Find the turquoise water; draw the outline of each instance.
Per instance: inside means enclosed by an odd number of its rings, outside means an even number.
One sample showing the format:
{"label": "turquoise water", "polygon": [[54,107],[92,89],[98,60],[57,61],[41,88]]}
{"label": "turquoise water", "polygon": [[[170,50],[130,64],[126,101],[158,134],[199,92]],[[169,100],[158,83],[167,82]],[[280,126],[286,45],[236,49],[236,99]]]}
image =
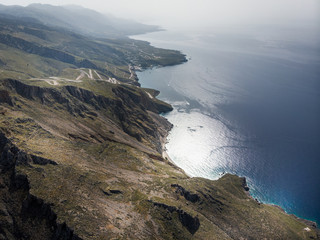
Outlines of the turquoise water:
{"label": "turquoise water", "polygon": [[320,223],[320,141],[320,62],[318,38],[308,31],[304,32],[303,39],[298,36],[302,34],[295,31],[261,32],[252,31],[245,34],[215,33],[187,33],[159,32],[136,37],[150,42],[156,46],[181,50],[190,60],[186,63],[178,66],[149,69],[137,74],[143,87],[151,87],[161,91],[159,98],[171,103],[175,110],[164,116],[175,125],[168,138],[167,151],[173,161],[190,175],[216,179],[228,171],[247,178],[251,194],[261,201],[280,205],[288,212]]}

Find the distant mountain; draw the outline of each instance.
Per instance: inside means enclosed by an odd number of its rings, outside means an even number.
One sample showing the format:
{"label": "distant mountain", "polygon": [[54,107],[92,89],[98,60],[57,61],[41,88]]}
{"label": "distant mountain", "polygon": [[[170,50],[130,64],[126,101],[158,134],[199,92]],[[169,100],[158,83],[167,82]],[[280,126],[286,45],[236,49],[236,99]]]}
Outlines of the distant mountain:
{"label": "distant mountain", "polygon": [[18,6],[6,6],[0,4],[0,14],[10,15],[21,18],[33,18],[48,26],[62,27],[79,33],[96,37],[121,37],[130,35],[146,33],[147,32],[158,31],[160,27],[148,25],[135,22],[135,21],[120,19],[113,16],[107,16],[96,11],[74,5],[60,6],[56,6],[45,4],[32,4],[26,7]]}
{"label": "distant mountain", "polygon": [[154,48],[147,42],[134,40],[124,37],[115,39],[101,38],[96,38],[79,34],[64,28],[45,25],[35,18],[27,17],[15,17],[11,15],[0,14],[0,77],[22,78],[63,77],[72,78],[76,79],[80,68],[89,68],[99,72],[99,78],[111,79],[114,78],[123,82],[137,84],[135,75],[133,71],[133,66],[138,66],[141,68],[147,68],[153,66],[163,66],[179,64],[186,61],[185,56],[177,51]]}

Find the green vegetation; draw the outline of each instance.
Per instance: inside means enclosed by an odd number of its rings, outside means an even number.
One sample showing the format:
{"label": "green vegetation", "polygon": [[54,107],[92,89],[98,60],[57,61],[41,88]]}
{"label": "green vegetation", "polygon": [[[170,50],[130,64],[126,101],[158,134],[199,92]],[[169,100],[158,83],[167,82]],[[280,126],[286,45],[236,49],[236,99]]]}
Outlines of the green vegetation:
{"label": "green vegetation", "polygon": [[38,81],[44,81],[48,84],[66,84],[88,80],[103,81],[115,83],[121,82],[138,84],[135,72],[135,68],[147,68],[153,66],[164,66],[177,64],[186,61],[185,56],[177,51],[154,48],[149,43],[125,38],[115,40],[111,39],[97,39],[84,36],[68,31],[45,26],[31,21],[17,19],[13,21],[14,20],[2,17],[0,19],[0,57],[1,65],[0,78],[31,79],[38,79]]}

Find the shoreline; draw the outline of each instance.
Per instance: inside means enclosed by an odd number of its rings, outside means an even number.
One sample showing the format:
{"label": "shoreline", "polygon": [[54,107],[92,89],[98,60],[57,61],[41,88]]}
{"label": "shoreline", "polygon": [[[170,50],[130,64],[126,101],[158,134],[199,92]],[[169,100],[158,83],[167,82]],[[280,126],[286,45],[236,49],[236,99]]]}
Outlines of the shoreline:
{"label": "shoreline", "polygon": [[[249,191],[246,191],[246,194],[252,199],[256,201],[260,204],[272,206],[279,209],[286,214],[292,216],[298,220],[313,228],[320,229],[317,222],[312,220],[307,219],[300,217],[293,213],[289,213],[283,208],[279,205],[266,203],[258,200],[251,195],[250,190],[250,188],[246,185],[248,187]],[[184,169],[183,169],[176,164],[170,157],[167,151],[166,150],[166,146],[165,146],[168,142],[167,138],[170,133],[170,132],[174,126],[172,124],[171,128],[167,130],[165,136],[161,137],[160,142],[161,143],[162,155],[163,159],[167,161],[169,163],[168,164],[181,171],[189,178],[193,178],[193,177],[187,174]],[[213,180],[208,178],[204,178],[212,181],[216,181],[218,180],[225,175],[223,173],[217,180]],[[165,117],[160,116],[164,118],[171,124]],[[224,173],[227,174],[229,173]]]}
{"label": "shoreline", "polygon": [[166,147],[167,142],[168,144],[168,136],[174,125],[168,121],[168,119],[163,116],[162,116],[159,114],[157,114],[158,117],[162,119],[165,123],[161,124],[161,121],[159,121],[158,130],[163,133],[162,135],[160,134],[159,140],[161,151],[160,153],[162,158],[171,166],[180,171],[184,174],[189,178],[193,178],[185,172],[185,170],[178,166],[170,157],[168,153]]}
{"label": "shoreline", "polygon": [[[163,136],[160,136],[159,140],[161,148],[161,155],[164,160],[171,166],[180,171],[184,174],[189,178],[193,178],[193,177],[186,173],[185,170],[178,166],[170,157],[168,153],[166,147],[167,142],[168,144],[168,137],[171,131],[174,126],[168,119],[163,116],[159,114],[157,114],[157,116],[162,118],[171,126],[166,128],[164,124],[163,126],[159,128],[164,132]],[[292,216],[298,220],[313,228],[319,229],[319,224],[315,221],[306,219],[302,217],[297,216],[295,213],[289,213],[283,208],[279,205],[275,204],[266,203],[262,201],[258,200],[253,196],[252,196],[250,192],[250,187],[247,193],[248,197],[256,201],[260,204],[267,205],[275,207],[279,209],[288,215]],[[224,176],[222,175],[216,180],[220,180],[219,179]],[[213,181],[217,181],[208,178],[204,178]]]}
{"label": "shoreline", "polygon": [[[167,142],[168,144],[168,137],[172,128],[168,129],[170,130],[166,130],[167,132],[165,137],[161,137],[161,155],[163,159],[167,161],[170,165],[175,167],[175,168],[179,169],[190,178],[194,178],[193,177],[189,175],[171,159],[168,153],[166,147]],[[317,230],[318,228],[319,230],[320,222],[319,223],[313,220],[311,220],[301,217],[297,215],[293,212],[290,213],[285,210],[282,206],[275,204],[269,203],[259,200],[258,200],[248,192],[248,194],[252,199],[257,201],[262,204],[267,205],[273,206],[280,209],[288,215],[291,215],[310,226],[316,226]],[[141,72],[148,70],[152,70],[153,68],[160,67],[168,67],[166,66],[155,66],[148,68],[144,69],[143,68]],[[137,81],[141,84],[140,80],[137,76]],[[204,177],[198,177],[207,179],[212,180],[212,179]],[[184,62],[180,63],[174,65],[177,65],[184,64]],[[221,175],[216,180],[220,179],[223,175]],[[143,41],[146,41],[151,44],[151,42],[146,40]],[[141,87],[145,87],[142,84]],[[154,87],[149,87],[152,88]]]}

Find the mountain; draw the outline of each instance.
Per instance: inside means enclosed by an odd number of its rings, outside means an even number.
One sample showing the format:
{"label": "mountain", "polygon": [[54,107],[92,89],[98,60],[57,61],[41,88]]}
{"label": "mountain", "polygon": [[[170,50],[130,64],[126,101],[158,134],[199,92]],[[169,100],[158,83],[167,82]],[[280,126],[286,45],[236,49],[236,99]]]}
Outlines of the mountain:
{"label": "mountain", "polygon": [[64,239],[276,239],[320,239],[319,231],[314,223],[289,215],[278,207],[260,203],[249,195],[245,178],[227,174],[215,181],[201,178],[190,178],[164,155],[164,146],[171,124],[159,114],[173,110],[172,106],[157,99],[158,90],[140,88],[135,71],[154,66],[165,66],[179,64],[186,61],[185,55],[177,51],[154,48],[145,42],[122,37],[118,39],[98,38],[65,28],[43,24],[40,17],[1,15],[0,20],[0,233],[0,239]]}
{"label": "mountain", "polygon": [[[80,68],[89,68],[97,72],[95,78],[104,79],[116,79],[125,82],[131,82],[138,85],[133,68],[146,68],[155,65],[159,65],[163,66],[176,64],[186,61],[185,56],[177,51],[159,49],[152,47],[146,42],[132,40],[128,38],[114,39],[97,39],[92,37],[86,36],[64,29],[46,26],[31,18],[26,19],[16,18],[7,15],[5,16],[0,16],[0,60],[3,66],[0,76],[19,78],[69,78],[71,77],[75,79],[83,73]],[[88,76],[86,74],[80,78]]]}
{"label": "mountain", "polygon": [[16,6],[10,6],[0,5],[0,14],[10,15],[21,18],[33,18],[48,26],[61,27],[87,35],[97,37],[121,37],[155,31],[159,31],[159,27],[141,24],[130,20],[119,19],[110,15],[108,16],[92,10],[78,6],[69,5],[65,6],[56,6],[45,4],[32,4],[26,7]]}

